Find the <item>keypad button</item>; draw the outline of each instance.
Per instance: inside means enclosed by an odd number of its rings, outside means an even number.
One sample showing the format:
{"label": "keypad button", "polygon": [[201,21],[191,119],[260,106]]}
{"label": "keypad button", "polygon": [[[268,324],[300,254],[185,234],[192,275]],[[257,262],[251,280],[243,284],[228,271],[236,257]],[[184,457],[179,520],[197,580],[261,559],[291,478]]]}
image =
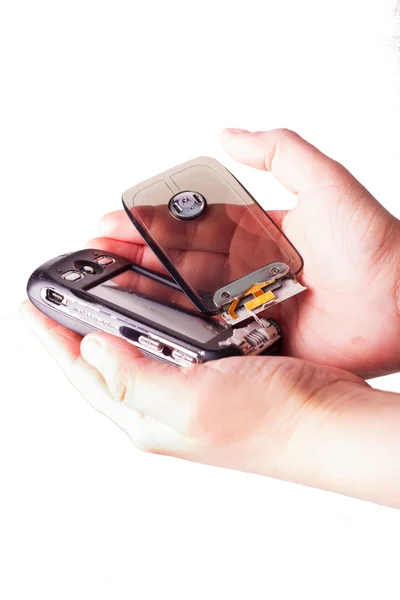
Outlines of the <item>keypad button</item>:
{"label": "keypad button", "polygon": [[84,275],[78,271],[71,271],[73,270],[63,273],[61,276],[63,279],[74,282],[80,280]]}
{"label": "keypad button", "polygon": [[93,261],[101,265],[106,266],[115,262],[116,261],[112,258],[107,256],[101,256],[97,258]]}
{"label": "keypad button", "polygon": [[89,274],[95,274],[95,270],[92,266],[88,265],[86,265],[82,267],[82,271]]}

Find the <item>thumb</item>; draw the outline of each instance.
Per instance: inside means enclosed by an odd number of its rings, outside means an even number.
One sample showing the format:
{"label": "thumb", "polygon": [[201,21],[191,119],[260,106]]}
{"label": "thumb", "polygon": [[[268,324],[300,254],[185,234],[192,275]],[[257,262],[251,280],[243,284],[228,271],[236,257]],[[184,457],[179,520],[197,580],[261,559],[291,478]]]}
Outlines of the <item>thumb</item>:
{"label": "thumb", "polygon": [[393,248],[398,247],[400,222],[384,208],[360,182],[342,165],[324,154],[293,131],[281,129],[264,132],[254,132],[227,129],[222,132],[221,141],[228,153],[240,162],[255,168],[270,171],[291,192],[298,195],[298,207],[283,214],[279,223],[290,239],[303,255],[306,265],[314,264],[317,249],[319,261],[323,260],[326,268],[336,272],[340,261],[345,265],[359,256],[368,270],[380,262],[378,257],[384,257],[387,250],[393,256]]}
{"label": "thumb", "polygon": [[188,385],[190,379],[194,379],[196,367],[192,367],[184,371],[170,364],[145,357],[138,349],[128,342],[111,335],[100,333],[95,333],[85,336],[81,343],[81,353],[84,359],[101,374],[113,399],[149,416],[179,431],[184,430],[191,413],[193,403],[190,392],[195,386]]}
{"label": "thumb", "polygon": [[362,196],[364,210],[368,206],[375,209],[380,206],[378,202],[344,166],[329,157],[291,130],[281,128],[269,131],[260,131],[254,132],[238,129],[224,129],[221,134],[221,142],[226,151],[239,162],[258,169],[270,171],[289,191],[300,196],[312,195],[318,201],[318,193],[331,186],[335,188],[340,187],[344,193],[331,196],[342,203],[347,198],[354,206],[354,201]]}

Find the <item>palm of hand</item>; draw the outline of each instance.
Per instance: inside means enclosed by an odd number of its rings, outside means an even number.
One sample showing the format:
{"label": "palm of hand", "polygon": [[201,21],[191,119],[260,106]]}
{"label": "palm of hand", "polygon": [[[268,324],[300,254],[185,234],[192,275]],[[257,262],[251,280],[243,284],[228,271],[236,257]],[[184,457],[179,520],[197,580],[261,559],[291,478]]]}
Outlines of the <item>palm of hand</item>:
{"label": "palm of hand", "polygon": [[398,370],[400,363],[400,351],[398,341],[400,337],[400,270],[398,265],[400,253],[400,222],[383,208],[375,198],[339,163],[331,159],[291,130],[277,129],[269,132],[250,132],[243,130],[223,130],[221,139],[223,146],[236,160],[254,168],[270,171],[291,193],[297,194],[299,202],[295,211],[274,213],[277,222],[304,258],[304,269],[300,277],[309,290],[281,305],[277,314],[286,330],[286,352],[292,355],[351,370],[366,377],[380,375]]}
{"label": "palm of hand", "polygon": [[282,229],[304,257],[304,269],[301,277],[308,290],[299,296],[281,306],[279,315],[287,335],[287,351],[291,355],[347,369],[365,376],[379,375],[396,370],[400,357],[399,347],[400,323],[397,305],[397,289],[399,274],[396,259],[400,254],[400,224],[381,207],[376,211],[376,202],[366,190],[354,189],[358,197],[348,198],[349,190],[330,186],[300,199],[297,209],[282,215]]}

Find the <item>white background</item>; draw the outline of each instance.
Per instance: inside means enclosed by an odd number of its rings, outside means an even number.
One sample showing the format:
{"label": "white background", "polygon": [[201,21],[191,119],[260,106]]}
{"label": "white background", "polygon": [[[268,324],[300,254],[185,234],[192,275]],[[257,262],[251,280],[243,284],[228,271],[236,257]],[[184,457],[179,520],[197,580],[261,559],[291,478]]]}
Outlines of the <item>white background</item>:
{"label": "white background", "polygon": [[[90,407],[68,383],[42,347],[18,319],[18,305],[25,295],[25,283],[32,269],[55,255],[78,249],[97,232],[97,222],[103,213],[120,207],[121,191],[158,172],[203,153],[217,157],[268,207],[293,207],[293,199],[268,175],[234,164],[219,147],[219,131],[225,126],[261,129],[288,126],[346,165],[399,218],[400,102],[399,12],[394,1],[215,1],[181,2],[27,1],[7,0],[0,7],[1,90],[0,235],[2,272],[0,306],[1,325],[0,476],[0,596],[6,600],[25,598],[55,599],[258,598],[400,598],[398,577],[400,521],[399,511],[300,486],[139,452],[113,423]],[[400,375],[374,380],[373,385],[400,391]]]}

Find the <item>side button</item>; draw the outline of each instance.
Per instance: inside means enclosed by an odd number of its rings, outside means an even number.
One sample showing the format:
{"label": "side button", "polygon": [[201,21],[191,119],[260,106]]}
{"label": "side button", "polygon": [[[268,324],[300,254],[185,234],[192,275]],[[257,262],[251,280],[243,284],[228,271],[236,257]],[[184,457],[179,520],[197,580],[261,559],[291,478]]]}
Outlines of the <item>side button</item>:
{"label": "side button", "polygon": [[151,351],[160,352],[163,350],[163,344],[160,342],[154,339],[141,335],[140,335],[138,339],[139,344],[143,347]]}
{"label": "side button", "polygon": [[180,350],[176,349],[174,349],[171,354],[171,357],[174,359],[177,364],[190,366],[189,365],[195,364],[198,362],[196,358],[187,354]]}

